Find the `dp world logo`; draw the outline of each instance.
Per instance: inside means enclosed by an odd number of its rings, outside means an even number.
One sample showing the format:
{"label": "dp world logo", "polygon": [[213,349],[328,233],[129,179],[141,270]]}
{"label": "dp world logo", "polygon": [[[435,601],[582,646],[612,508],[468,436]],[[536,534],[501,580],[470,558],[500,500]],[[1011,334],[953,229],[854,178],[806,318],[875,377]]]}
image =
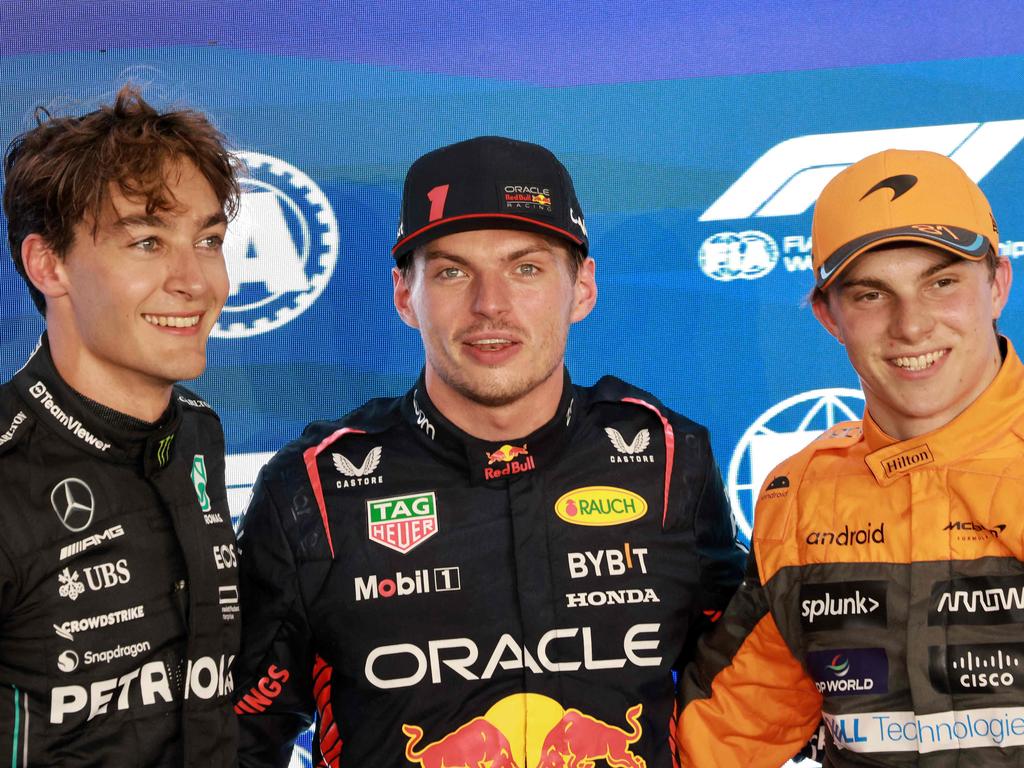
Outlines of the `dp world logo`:
{"label": "dp world logo", "polygon": [[705,240],[699,251],[699,265],[706,276],[719,281],[731,281],[740,279],[751,280],[763,277],[773,269],[779,258],[779,250],[775,241],[772,237],[762,232],[750,230],[737,233],[723,232],[713,235]]}
{"label": "dp world logo", "polygon": [[820,434],[839,422],[860,419],[863,412],[863,395],[859,390],[846,388],[827,388],[809,391],[788,398],[765,411],[744,433],[732,455],[728,468],[727,483],[732,507],[739,528],[749,541],[752,530],[754,506],[760,487],[769,474],[780,462],[799,451]]}
{"label": "dp world logo", "polygon": [[339,250],[338,223],[327,198],[311,178],[295,167],[275,157],[253,152],[239,152],[239,156],[248,167],[249,175],[240,181],[243,192],[237,217],[229,224],[224,245],[224,252],[231,283],[231,294],[211,335],[224,338],[238,338],[258,335],[285,325],[310,307],[323,292],[334,270]]}

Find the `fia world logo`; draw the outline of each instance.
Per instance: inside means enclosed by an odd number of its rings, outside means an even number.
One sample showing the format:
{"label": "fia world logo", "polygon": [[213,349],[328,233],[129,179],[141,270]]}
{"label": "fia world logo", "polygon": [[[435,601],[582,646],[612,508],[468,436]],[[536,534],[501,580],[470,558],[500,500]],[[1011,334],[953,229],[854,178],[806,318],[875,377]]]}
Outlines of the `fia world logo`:
{"label": "fia world logo", "polygon": [[240,179],[242,194],[237,215],[229,224],[224,245],[224,255],[231,282],[230,294],[223,311],[212,331],[213,337],[240,338],[261,334],[283,326],[300,315],[320,297],[329,282],[337,261],[339,246],[337,219],[327,197],[310,177],[294,166],[276,157],[255,152],[241,152],[237,155],[248,167],[248,175]]}
{"label": "fia world logo", "polygon": [[[759,416],[743,434],[732,455],[726,477],[731,505],[741,534],[748,540],[752,533],[754,508],[758,489],[778,464],[801,449],[838,422],[858,420],[863,412],[863,394],[858,390],[846,388],[822,388],[801,393],[788,398],[772,406]],[[777,477],[767,490],[779,492],[788,485],[788,478]]]}

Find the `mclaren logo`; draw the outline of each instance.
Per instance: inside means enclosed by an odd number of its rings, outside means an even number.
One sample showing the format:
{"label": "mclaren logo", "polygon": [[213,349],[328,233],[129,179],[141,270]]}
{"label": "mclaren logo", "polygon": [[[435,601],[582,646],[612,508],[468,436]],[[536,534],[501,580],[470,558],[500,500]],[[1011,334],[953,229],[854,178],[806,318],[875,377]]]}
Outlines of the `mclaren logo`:
{"label": "mclaren logo", "polygon": [[[1024,120],[1005,120],[799,136],[783,141],[770,149],[754,162],[700,217],[700,221],[711,221],[800,215],[807,211],[827,183],[844,168],[871,154],[894,147],[928,150],[947,155],[958,163],[972,180],[979,183],[1024,137]],[[904,183],[899,182],[890,187],[898,197],[910,187],[900,190]]]}
{"label": "mclaren logo", "polygon": [[61,522],[69,531],[80,532],[86,529],[92,522],[95,504],[93,493],[88,485],[82,480],[78,478],[67,478],[56,485],[51,492],[51,503],[54,510]]}
{"label": "mclaren logo", "polygon": [[884,179],[876,184],[863,195],[859,200],[863,200],[873,193],[883,189],[889,189],[894,193],[890,201],[894,201],[911,189],[918,181],[916,176],[909,174],[901,174]]}

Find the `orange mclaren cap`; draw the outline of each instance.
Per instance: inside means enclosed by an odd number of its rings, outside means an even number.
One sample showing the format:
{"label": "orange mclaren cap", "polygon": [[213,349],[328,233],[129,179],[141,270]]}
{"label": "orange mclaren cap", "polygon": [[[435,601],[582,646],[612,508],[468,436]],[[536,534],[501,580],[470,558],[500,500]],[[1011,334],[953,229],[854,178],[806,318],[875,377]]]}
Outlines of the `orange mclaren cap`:
{"label": "orange mclaren cap", "polygon": [[812,228],[812,254],[817,288],[824,289],[860,254],[884,244],[898,242],[915,242],[934,246],[971,260],[982,260],[990,248],[998,248],[998,231],[989,203],[980,189],[953,160],[946,156],[931,152],[892,149],[869,156],[843,170],[824,188],[815,205]]}

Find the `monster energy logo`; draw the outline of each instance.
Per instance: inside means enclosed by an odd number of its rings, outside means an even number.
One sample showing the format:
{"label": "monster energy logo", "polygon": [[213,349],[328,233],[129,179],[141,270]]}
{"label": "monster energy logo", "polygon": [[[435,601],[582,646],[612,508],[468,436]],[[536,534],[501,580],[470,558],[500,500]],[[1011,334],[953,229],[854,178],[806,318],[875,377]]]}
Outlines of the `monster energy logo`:
{"label": "monster energy logo", "polygon": [[198,454],[194,456],[191,474],[192,479],[202,512],[208,512],[211,508],[211,503],[207,491],[207,472],[205,464],[204,456]]}
{"label": "monster energy logo", "polygon": [[156,456],[158,466],[162,468],[166,467],[170,460],[171,448],[175,436],[173,433],[166,436],[159,441],[157,445]]}

